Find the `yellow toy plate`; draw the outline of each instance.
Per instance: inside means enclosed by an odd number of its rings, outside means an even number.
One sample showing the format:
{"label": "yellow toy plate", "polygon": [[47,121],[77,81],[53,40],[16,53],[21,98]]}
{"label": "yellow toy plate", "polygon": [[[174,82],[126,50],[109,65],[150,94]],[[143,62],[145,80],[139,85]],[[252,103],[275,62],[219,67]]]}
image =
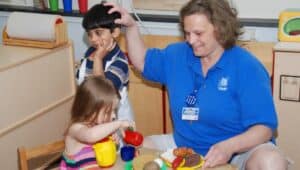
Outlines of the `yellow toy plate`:
{"label": "yellow toy plate", "polygon": [[184,167],[183,165],[178,167],[177,170],[195,170],[197,168],[201,168],[203,166],[204,162],[203,158],[200,154],[201,160],[201,161],[198,165],[191,167]]}

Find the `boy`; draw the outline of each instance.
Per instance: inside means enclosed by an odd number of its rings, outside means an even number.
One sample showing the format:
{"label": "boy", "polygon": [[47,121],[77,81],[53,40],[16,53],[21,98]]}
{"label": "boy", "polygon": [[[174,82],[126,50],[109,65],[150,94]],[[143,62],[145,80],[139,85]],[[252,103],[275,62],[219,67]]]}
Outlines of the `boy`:
{"label": "boy", "polygon": [[120,18],[120,14],[116,12],[117,13],[107,14],[111,7],[103,5],[104,1],[102,3],[94,5],[85,15],[82,22],[83,27],[87,33],[89,42],[91,46],[86,52],[84,57],[81,61],[81,65],[77,73],[76,77],[79,84],[83,81],[86,76],[93,75],[100,76],[104,76],[108,79],[114,84],[115,88],[119,90],[121,98],[119,109],[117,114],[119,120],[133,120],[133,114],[128,98],[128,93],[127,89],[129,81],[129,74],[128,61],[126,57],[117,44],[116,39],[120,34],[120,25],[114,23],[115,18]]}

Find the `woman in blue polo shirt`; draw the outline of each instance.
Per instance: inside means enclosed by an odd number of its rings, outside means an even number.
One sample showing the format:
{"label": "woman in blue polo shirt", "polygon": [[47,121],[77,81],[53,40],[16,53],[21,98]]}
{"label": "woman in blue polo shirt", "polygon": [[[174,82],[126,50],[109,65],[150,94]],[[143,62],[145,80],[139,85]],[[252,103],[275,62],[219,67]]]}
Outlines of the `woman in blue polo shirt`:
{"label": "woman in blue polo shirt", "polygon": [[147,48],[142,40],[136,23],[126,10],[111,3],[105,4],[114,6],[109,12],[118,11],[122,14],[121,18],[114,21],[126,26],[126,35],[128,52],[132,62],[137,69],[141,71],[144,78],[153,81],[158,82],[166,86],[168,92],[174,131],[171,135],[157,135],[148,137],[144,142],[144,146],[158,148],[164,150],[170,147],[178,147],[183,146],[192,148],[196,152],[205,156],[204,168],[217,166],[228,162],[237,165],[239,169],[272,170],[282,170],[287,168],[287,160],[274,144],[274,133],[277,127],[277,118],[271,92],[269,75],[264,67],[252,54],[236,45],[237,38],[240,34],[240,27],[235,10],[231,8],[226,0],[191,0],[180,10],[180,23],[186,42],[171,43],[165,49]]}

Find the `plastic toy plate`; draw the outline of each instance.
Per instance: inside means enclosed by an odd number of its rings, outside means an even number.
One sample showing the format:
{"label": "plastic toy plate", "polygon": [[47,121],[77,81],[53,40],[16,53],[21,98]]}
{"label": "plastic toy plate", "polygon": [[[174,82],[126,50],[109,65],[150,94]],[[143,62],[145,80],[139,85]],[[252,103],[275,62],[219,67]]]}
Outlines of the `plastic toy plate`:
{"label": "plastic toy plate", "polygon": [[[172,167],[172,163],[176,157],[173,153],[173,149],[171,149],[161,154],[160,153],[160,157],[164,160],[165,164],[169,167]],[[202,167],[204,163],[203,157],[204,156],[200,155],[201,158],[201,162],[195,166],[191,167],[185,167],[183,166],[185,162],[184,158],[183,160],[179,166],[176,170],[194,170],[194,169]]]}

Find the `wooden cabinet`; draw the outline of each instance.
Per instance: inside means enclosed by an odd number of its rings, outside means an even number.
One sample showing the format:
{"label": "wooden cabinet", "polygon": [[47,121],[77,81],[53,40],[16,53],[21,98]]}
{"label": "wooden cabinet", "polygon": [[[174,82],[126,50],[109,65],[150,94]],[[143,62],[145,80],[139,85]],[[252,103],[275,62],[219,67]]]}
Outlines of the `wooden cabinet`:
{"label": "wooden cabinet", "polygon": [[140,75],[137,71],[136,72],[132,66],[130,69],[130,76],[129,95],[130,101],[134,111],[136,124],[137,128],[143,135],[147,135],[160,134],[163,132],[163,119],[162,94],[163,96],[162,86],[158,84],[152,83],[148,81],[143,80]]}
{"label": "wooden cabinet", "polygon": [[[130,74],[129,95],[130,101],[132,105],[135,116],[136,125],[138,130],[143,133],[144,136],[155,134],[160,134],[172,131],[170,118],[169,118],[167,110],[168,110],[168,106],[167,95],[163,87],[159,84],[154,83],[144,80],[141,76],[139,72],[132,67],[130,67]],[[147,47],[153,47],[164,48],[168,44],[172,42],[176,42],[182,40],[182,38],[178,36],[171,36],[149,35],[144,35],[143,38]],[[126,52],[126,45],[125,40],[122,35],[119,40],[119,44],[122,50]]]}
{"label": "wooden cabinet", "polygon": [[74,61],[72,43],[51,50],[47,49],[32,48],[11,46],[0,45],[0,91],[1,95],[0,110],[1,117],[0,122],[0,151],[3,154],[0,161],[1,169],[18,169],[17,152],[17,147],[20,146],[30,147],[63,138],[63,134],[67,126],[69,119],[71,106],[75,91],[74,69]]}
{"label": "wooden cabinet", "polygon": [[245,42],[241,41],[237,43],[242,47],[246,49],[256,56],[260,62],[264,65],[268,72],[270,76],[272,76],[273,62],[273,48],[275,44],[276,43],[270,42],[263,42],[247,41]]}
{"label": "wooden cabinet", "polygon": [[300,127],[300,111],[300,57],[300,43],[296,43],[280,42],[274,48],[274,72],[273,91],[273,95],[279,122],[278,133],[278,137],[277,142],[279,146],[294,162],[293,169],[300,169],[300,147],[299,143],[300,135],[299,131]]}

